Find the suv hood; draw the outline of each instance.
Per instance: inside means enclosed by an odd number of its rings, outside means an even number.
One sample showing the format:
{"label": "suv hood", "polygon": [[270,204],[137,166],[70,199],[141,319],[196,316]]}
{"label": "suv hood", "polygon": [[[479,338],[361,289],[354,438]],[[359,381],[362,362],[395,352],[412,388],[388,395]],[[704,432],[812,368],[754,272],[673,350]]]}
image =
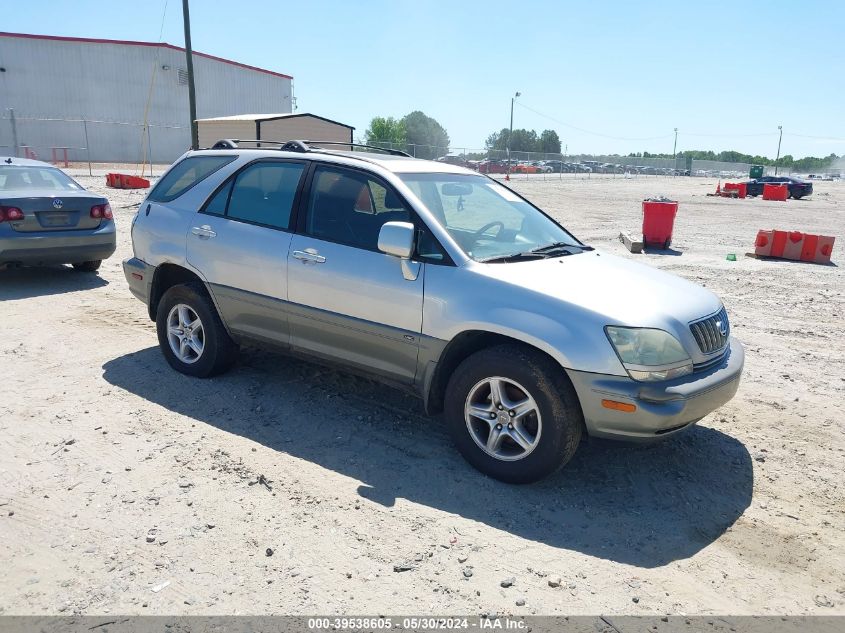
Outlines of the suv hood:
{"label": "suv hood", "polygon": [[675,332],[685,331],[689,322],[713,314],[721,308],[721,302],[715,294],[699,285],[647,265],[598,251],[588,251],[572,255],[522,262],[480,265],[478,271],[515,287],[514,292],[528,291],[549,300],[566,304],[570,307],[592,313],[593,318],[603,321],[605,325],[627,325],[637,327],[655,327]]}

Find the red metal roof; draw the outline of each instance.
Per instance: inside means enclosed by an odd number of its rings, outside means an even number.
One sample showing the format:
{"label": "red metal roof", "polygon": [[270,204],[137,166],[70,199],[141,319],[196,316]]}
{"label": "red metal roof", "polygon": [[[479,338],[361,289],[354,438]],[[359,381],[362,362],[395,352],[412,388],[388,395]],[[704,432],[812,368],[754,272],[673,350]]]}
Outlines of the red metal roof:
{"label": "red metal roof", "polygon": [[[90,43],[96,43],[115,44],[133,46],[161,47],[184,52],[185,48],[166,43],[146,42],[138,41],[118,40],[91,38],[17,33],[5,32],[0,32],[0,37],[8,37],[49,40]],[[193,55],[217,61],[283,78],[292,80],[293,76],[245,64],[231,60],[200,52],[194,50]]]}

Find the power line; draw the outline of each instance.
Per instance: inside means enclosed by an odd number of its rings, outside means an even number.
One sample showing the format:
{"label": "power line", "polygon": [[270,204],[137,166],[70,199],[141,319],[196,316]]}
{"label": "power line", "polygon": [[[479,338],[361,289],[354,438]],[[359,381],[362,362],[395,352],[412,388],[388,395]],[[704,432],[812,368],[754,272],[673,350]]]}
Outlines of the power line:
{"label": "power line", "polygon": [[813,139],[830,141],[839,142],[845,142],[845,138],[842,138],[823,136],[808,135],[793,133],[784,133],[785,136],[789,136],[796,137]]}
{"label": "power line", "polygon": [[589,130],[572,125],[525,105],[524,103],[516,102],[517,105],[534,113],[557,123],[561,125],[587,134],[615,140],[632,141],[643,141],[660,140],[670,138],[674,135],[672,134],[651,137],[644,137],[640,138],[615,136]]}
{"label": "power line", "polygon": [[[631,141],[645,141],[660,140],[671,138],[672,134],[650,137],[628,137],[611,135],[579,127],[563,121],[526,105],[522,102],[517,101],[516,105],[565,127],[588,134],[614,140]],[[739,138],[772,137],[778,132],[760,132],[739,134],[735,133],[709,133],[681,132],[682,136],[687,137],[714,138]],[[784,133],[784,136],[813,139],[837,142],[845,142],[845,138],[791,133]]]}

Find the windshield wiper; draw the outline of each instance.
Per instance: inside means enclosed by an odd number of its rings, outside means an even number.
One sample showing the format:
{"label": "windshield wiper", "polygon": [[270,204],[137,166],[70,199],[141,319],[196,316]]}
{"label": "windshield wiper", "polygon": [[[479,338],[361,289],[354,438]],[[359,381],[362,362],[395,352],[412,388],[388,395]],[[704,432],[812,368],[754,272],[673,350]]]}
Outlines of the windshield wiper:
{"label": "windshield wiper", "polygon": [[476,260],[482,263],[504,263],[523,260],[532,260],[543,259],[547,257],[547,254],[530,251],[528,252],[522,252],[499,256],[496,256],[484,259]]}
{"label": "windshield wiper", "polygon": [[588,246],[561,242],[554,242],[554,243],[532,249],[529,253],[550,255],[552,253],[560,250],[567,254],[572,254],[572,252],[565,250],[570,248],[579,249],[579,251],[593,250],[593,248]]}

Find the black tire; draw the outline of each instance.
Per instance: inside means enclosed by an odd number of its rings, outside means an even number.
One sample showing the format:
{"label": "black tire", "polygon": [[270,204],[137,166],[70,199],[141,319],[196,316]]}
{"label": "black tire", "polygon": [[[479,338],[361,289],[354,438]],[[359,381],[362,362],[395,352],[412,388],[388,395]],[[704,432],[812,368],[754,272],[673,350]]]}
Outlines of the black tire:
{"label": "black tire", "polygon": [[[220,374],[230,368],[237,356],[238,346],[229,336],[204,286],[199,281],[173,286],[165,292],[158,305],[156,316],[156,324],[159,343],[162,353],[170,366],[181,373],[200,378],[206,378]],[[167,319],[172,308],[179,304],[185,304],[193,310],[201,322],[203,331],[203,349],[199,357],[192,363],[183,362],[172,350],[167,337]]]}
{"label": "black tire", "polygon": [[101,267],[102,260],[92,260],[94,261],[77,262],[72,264],[73,268],[81,272],[95,272]]}
{"label": "black tire", "polygon": [[791,195],[792,199],[797,200],[801,199],[803,196],[803,194],[794,194],[794,193]]}
{"label": "black tire", "polygon": [[[549,357],[526,346],[515,344],[506,344],[482,350],[465,359],[456,369],[450,378],[445,394],[444,415],[449,431],[457,448],[467,461],[484,474],[507,483],[522,484],[538,481],[558,470],[570,460],[579,445],[584,427],[583,417],[577,395],[563,369]],[[524,387],[536,403],[542,422],[542,428],[535,448],[524,457],[515,461],[505,461],[489,454],[476,443],[468,428],[463,410],[472,390],[479,382],[496,376],[515,381]]]}

